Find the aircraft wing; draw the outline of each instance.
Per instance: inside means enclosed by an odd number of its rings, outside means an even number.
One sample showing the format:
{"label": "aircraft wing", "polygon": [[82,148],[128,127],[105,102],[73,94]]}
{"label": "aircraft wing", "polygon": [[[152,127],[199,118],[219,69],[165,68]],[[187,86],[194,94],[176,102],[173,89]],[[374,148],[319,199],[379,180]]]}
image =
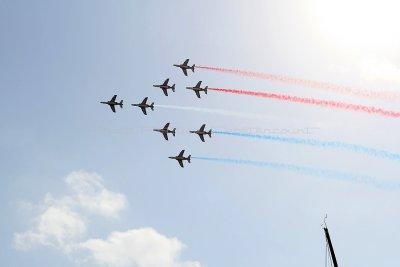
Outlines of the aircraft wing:
{"label": "aircraft wing", "polygon": [[200,88],[202,81],[199,81],[196,85],[195,87],[198,88]]}
{"label": "aircraft wing", "polygon": [[162,90],[163,90],[165,96],[169,96],[168,95],[167,89],[163,88]]}
{"label": "aircraft wing", "polygon": [[178,157],[183,157],[183,153],[184,155],[185,150],[183,150],[179,153]]}
{"label": "aircraft wing", "polygon": [[163,132],[163,135],[166,141],[167,140],[168,142],[168,134],[165,132]]}
{"label": "aircraft wing", "polygon": [[166,123],[163,129],[166,130],[169,128],[170,123]]}
{"label": "aircraft wing", "polygon": [[141,104],[146,104],[148,99],[148,97],[145,97],[142,102]]}
{"label": "aircraft wing", "polygon": [[179,165],[183,168],[184,167],[183,162],[182,160],[178,160]]}
{"label": "aircraft wing", "polygon": [[117,95],[114,95],[111,100],[111,102],[115,102]]}
{"label": "aircraft wing", "polygon": [[147,112],[145,107],[141,107],[142,111],[146,116],[147,114]]}
{"label": "aircraft wing", "polygon": [[196,94],[198,98],[202,98],[200,96],[200,92],[199,91],[195,91]]}
{"label": "aircraft wing", "polygon": [[199,131],[201,132],[205,130],[205,126],[207,125],[204,124],[201,126]]}
{"label": "aircraft wing", "polygon": [[169,78],[165,80],[163,84],[164,85],[168,85],[169,79]]}
{"label": "aircraft wing", "polygon": [[115,109],[115,105],[110,105],[111,110],[115,113],[116,112]]}
{"label": "aircraft wing", "polygon": [[186,59],[182,65],[187,66],[188,62],[189,62],[189,59]]}
{"label": "aircraft wing", "polygon": [[182,70],[185,76],[187,76],[187,69],[183,68],[182,69]]}
{"label": "aircraft wing", "polygon": [[199,134],[199,136],[202,142],[205,142],[204,137],[204,135],[203,134]]}

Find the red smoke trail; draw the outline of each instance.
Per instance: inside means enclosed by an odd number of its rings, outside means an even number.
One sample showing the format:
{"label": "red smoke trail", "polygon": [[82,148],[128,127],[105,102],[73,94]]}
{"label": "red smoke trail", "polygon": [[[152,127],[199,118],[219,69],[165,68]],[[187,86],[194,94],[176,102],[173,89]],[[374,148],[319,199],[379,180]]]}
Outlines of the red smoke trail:
{"label": "red smoke trail", "polygon": [[264,92],[260,92],[237,89],[211,88],[208,88],[208,90],[242,95],[246,95],[260,97],[280,100],[285,101],[298,103],[309,104],[318,106],[334,108],[361,112],[380,115],[382,116],[394,118],[400,118],[400,112],[382,109],[377,107],[367,106],[355,104],[326,100],[310,98],[306,98],[295,96]]}
{"label": "red smoke trail", "polygon": [[347,86],[336,85],[328,83],[296,78],[279,75],[235,69],[217,67],[203,66],[199,65],[201,66],[196,66],[196,68],[226,73],[255,78],[258,78],[267,80],[280,82],[313,88],[327,91],[336,92],[353,95],[366,98],[375,99],[379,99],[388,101],[393,102],[400,102],[400,94],[392,91],[370,91]]}

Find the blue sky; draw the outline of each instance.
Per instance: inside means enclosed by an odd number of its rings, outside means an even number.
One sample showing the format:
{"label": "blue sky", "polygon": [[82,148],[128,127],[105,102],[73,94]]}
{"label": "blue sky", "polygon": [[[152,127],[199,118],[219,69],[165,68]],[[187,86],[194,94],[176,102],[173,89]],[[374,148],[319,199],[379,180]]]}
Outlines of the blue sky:
{"label": "blue sky", "polygon": [[[399,192],[382,190],[372,186],[250,166],[239,166],[196,160],[183,169],[166,157],[185,149],[194,156],[226,157],[287,163],[373,176],[377,179],[398,182],[399,163],[344,151],[216,135],[204,143],[186,132],[205,123],[213,129],[272,130],[277,131],[313,128],[312,132],[282,135],[348,142],[396,152],[400,151],[398,137],[400,125],[396,119],[255,98],[224,95],[212,92],[200,99],[183,88],[201,80],[208,86],[243,88],[374,105],[396,110],[396,104],[319,91],[313,89],[198,70],[187,78],[171,65],[189,57],[193,63],[261,71],[378,90],[398,90],[400,83],[399,20],[394,12],[399,5],[394,1],[289,1],[102,1],[46,1],[0,0],[0,86],[2,94],[0,156],[0,206],[3,214],[0,226],[0,266],[116,266],[161,267],[224,266],[322,266],[326,247],[320,223],[326,212],[340,266],[397,266],[396,247],[400,240],[397,224],[399,220]],[[129,104],[138,102],[146,96],[158,104],[191,106],[260,115],[256,118],[164,109],[157,109],[146,116]],[[167,122],[178,128],[177,136],[168,142],[150,129],[163,126]],[[177,86],[177,92],[167,97],[151,86],[169,77]],[[125,106],[114,114],[98,101],[108,100],[114,93],[124,100]],[[46,223],[46,235],[38,230],[45,214],[54,214]],[[146,251],[155,262],[143,260],[143,252],[134,250],[147,243]],[[41,233],[41,235],[25,235],[23,245],[15,241],[18,233]],[[113,244],[108,237],[117,231],[122,242]],[[66,218],[58,221],[60,228],[51,228],[55,218]],[[102,254],[111,258],[101,258],[95,253],[100,246]],[[69,229],[61,239],[59,235],[65,228]],[[70,219],[74,224],[62,224]],[[114,256],[123,262],[111,260]]]}

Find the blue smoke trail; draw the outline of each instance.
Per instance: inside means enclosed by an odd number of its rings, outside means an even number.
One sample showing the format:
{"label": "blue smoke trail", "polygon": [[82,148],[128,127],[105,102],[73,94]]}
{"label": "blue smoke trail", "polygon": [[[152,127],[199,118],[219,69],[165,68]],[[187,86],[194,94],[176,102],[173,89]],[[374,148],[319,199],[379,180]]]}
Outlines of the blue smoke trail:
{"label": "blue smoke trail", "polygon": [[286,137],[275,135],[263,135],[246,133],[223,131],[213,131],[214,134],[228,135],[242,137],[272,141],[279,142],[283,142],[293,144],[298,144],[311,146],[315,146],[323,148],[332,148],[348,150],[353,152],[367,155],[384,159],[388,159],[396,161],[400,161],[400,154],[394,153],[387,151],[383,150],[379,150],[374,148],[353,144],[337,141],[324,141],[320,140],[303,138],[293,137]]}
{"label": "blue smoke trail", "polygon": [[361,184],[371,185],[380,189],[388,190],[392,190],[399,189],[400,185],[395,183],[387,182],[380,181],[372,177],[342,172],[340,171],[328,170],[290,164],[271,162],[260,161],[256,161],[237,159],[226,158],[210,157],[201,157],[203,156],[196,157],[192,156],[192,159],[211,161],[231,164],[242,165],[247,165],[272,169],[282,171],[289,171],[303,174],[313,176],[330,179],[351,182]]}

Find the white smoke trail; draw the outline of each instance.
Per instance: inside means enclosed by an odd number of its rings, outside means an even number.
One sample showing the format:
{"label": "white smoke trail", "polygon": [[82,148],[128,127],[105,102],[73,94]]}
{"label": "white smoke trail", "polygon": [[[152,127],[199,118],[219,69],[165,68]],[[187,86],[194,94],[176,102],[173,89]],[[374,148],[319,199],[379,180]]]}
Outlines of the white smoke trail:
{"label": "white smoke trail", "polygon": [[217,115],[228,116],[246,119],[253,119],[262,120],[266,121],[266,120],[270,121],[272,117],[272,119],[276,119],[275,117],[271,116],[265,116],[258,114],[251,113],[247,113],[232,111],[220,109],[216,109],[204,108],[188,106],[168,105],[163,105],[159,104],[154,106],[156,107],[170,109],[180,110],[193,111],[212,114]]}

